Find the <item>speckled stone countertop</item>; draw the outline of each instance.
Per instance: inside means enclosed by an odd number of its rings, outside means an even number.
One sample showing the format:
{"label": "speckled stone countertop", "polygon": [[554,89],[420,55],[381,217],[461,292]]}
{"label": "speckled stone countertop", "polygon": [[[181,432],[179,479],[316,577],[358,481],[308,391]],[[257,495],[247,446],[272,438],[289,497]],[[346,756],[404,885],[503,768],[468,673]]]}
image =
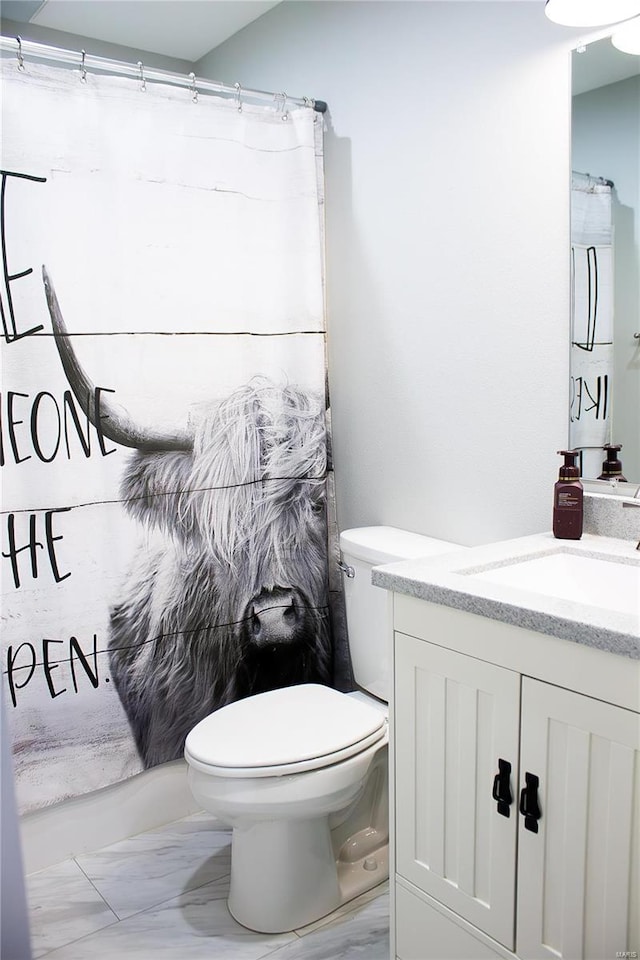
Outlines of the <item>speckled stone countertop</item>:
{"label": "speckled stone countertop", "polygon": [[[640,580],[627,568],[632,567],[640,576],[640,556],[634,541],[584,534],[580,541],[557,540],[551,532],[466,549],[440,556],[384,564],[373,569],[372,582],[377,586],[435,603],[469,612],[531,630],[584,644],[634,659],[640,659]],[[589,604],[580,599],[565,599],[561,576],[555,584],[541,593],[532,588],[488,581],[478,575],[492,575],[489,571],[511,567],[523,562],[558,554],[566,554],[611,561],[604,570],[605,577],[615,576],[616,567],[623,565],[627,567],[619,582],[623,583],[620,609],[612,610],[598,605],[597,587],[588,589]]]}

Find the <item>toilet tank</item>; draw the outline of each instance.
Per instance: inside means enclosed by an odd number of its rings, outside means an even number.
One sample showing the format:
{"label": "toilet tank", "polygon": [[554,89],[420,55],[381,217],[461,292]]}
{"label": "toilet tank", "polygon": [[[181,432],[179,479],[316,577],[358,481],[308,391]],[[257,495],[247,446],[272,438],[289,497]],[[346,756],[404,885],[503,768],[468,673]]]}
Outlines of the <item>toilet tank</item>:
{"label": "toilet tank", "polygon": [[349,647],[354,677],[358,686],[384,701],[389,700],[391,635],[391,597],[387,590],[371,585],[371,570],[373,566],[396,561],[444,554],[463,549],[460,545],[387,526],[373,526],[345,530],[340,535],[340,546],[343,563],[350,570],[343,574]]}

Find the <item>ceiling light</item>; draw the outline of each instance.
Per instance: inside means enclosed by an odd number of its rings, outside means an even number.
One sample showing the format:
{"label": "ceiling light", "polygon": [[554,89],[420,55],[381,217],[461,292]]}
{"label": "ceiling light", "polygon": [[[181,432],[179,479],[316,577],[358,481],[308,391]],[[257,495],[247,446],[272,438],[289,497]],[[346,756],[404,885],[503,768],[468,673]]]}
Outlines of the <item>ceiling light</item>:
{"label": "ceiling light", "polygon": [[640,0],[546,0],[545,13],[547,17],[556,23],[567,26],[588,27],[617,23],[635,16],[640,15]]}
{"label": "ceiling light", "polygon": [[613,33],[611,39],[612,44],[620,51],[631,54],[640,55],[640,17],[636,17],[635,19],[619,26]]}

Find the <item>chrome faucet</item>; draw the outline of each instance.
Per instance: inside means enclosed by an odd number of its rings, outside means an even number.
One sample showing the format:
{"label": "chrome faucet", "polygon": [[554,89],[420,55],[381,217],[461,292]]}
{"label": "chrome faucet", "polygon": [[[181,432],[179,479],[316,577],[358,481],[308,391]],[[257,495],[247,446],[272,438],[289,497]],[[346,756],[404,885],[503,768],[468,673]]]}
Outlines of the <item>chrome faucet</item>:
{"label": "chrome faucet", "polygon": [[[624,504],[625,506],[632,507],[636,507],[640,508],[640,501],[636,503],[631,503],[629,502]],[[634,501],[640,494],[640,486],[634,495]],[[640,551],[640,539],[636,546],[636,550]]]}
{"label": "chrome faucet", "polygon": [[[622,507],[638,507],[640,510],[640,500],[636,498],[640,497],[640,488],[639,486],[634,495],[632,500],[622,500]],[[639,539],[636,545],[636,550],[640,550],[640,541]]]}
{"label": "chrome faucet", "polygon": [[[623,507],[628,508],[633,508],[635,507],[640,508],[640,499],[636,503],[636,498],[640,497],[640,488],[639,486],[635,493],[633,498],[633,502],[629,500],[623,501]],[[640,539],[636,546],[636,550],[640,551]]]}

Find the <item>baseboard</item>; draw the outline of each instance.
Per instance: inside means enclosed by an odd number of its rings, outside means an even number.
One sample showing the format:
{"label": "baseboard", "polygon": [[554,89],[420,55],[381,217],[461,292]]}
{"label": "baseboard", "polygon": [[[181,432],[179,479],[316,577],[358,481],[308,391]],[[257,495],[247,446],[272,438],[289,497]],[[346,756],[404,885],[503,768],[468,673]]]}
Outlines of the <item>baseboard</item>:
{"label": "baseboard", "polygon": [[127,780],[92,793],[45,808],[23,816],[20,823],[24,866],[27,875],[79,854],[94,850],[196,812],[199,808],[188,787],[187,778],[187,766],[184,760],[177,760],[145,771]]}

